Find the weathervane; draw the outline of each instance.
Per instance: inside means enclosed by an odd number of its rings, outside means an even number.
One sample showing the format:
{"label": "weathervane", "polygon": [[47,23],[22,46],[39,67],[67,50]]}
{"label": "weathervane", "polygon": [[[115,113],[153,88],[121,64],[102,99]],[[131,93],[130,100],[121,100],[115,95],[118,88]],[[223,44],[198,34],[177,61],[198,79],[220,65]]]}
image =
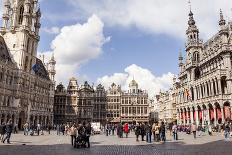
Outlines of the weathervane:
{"label": "weathervane", "polygon": [[188,1],[188,2],[190,10],[191,12],[191,0]]}

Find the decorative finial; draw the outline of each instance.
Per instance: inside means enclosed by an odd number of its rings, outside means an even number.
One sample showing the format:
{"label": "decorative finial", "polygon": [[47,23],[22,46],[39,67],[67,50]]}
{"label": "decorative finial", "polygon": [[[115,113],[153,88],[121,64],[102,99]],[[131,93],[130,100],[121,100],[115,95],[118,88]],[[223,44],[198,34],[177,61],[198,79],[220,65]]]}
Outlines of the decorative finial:
{"label": "decorative finial", "polygon": [[188,1],[190,12],[192,12],[191,9],[191,0]]}
{"label": "decorative finial", "polygon": [[220,16],[219,25],[222,26],[226,24],[226,22],[223,16],[222,10],[220,8]]}

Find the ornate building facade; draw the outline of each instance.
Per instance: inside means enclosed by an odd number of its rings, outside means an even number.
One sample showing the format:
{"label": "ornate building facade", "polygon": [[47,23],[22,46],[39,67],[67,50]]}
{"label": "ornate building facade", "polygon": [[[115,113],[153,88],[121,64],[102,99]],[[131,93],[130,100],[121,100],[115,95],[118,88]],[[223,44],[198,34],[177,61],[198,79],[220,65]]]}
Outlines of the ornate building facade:
{"label": "ornate building facade", "polygon": [[83,84],[84,85],[79,86],[76,78],[71,78],[69,82],[69,84],[66,91],[63,85],[61,84],[56,87],[55,95],[54,112],[54,123],[56,124],[69,123],[74,123],[72,122],[78,123],[79,121],[94,122],[92,121],[98,122],[102,122],[100,123],[104,124],[106,120],[106,92],[103,86],[102,85],[98,85],[94,91],[93,87],[89,85],[87,81]]}
{"label": "ornate building facade", "polygon": [[130,88],[127,92],[123,92],[120,87],[113,83],[110,88],[106,91],[104,87],[100,83],[95,89],[86,82],[82,86],[78,86],[77,80],[75,78],[71,78],[68,85],[67,92],[62,84],[61,84],[56,87],[54,110],[54,123],[57,124],[77,122],[82,121],[99,122],[104,125],[105,123],[134,122],[149,122],[149,111],[148,94],[144,91],[138,89],[138,83],[134,80],[130,83],[129,88]]}
{"label": "ornate building facade", "polygon": [[107,110],[106,112],[107,100],[106,92],[104,88],[100,83],[96,88],[95,92],[94,93],[94,100],[93,117],[93,122],[100,122],[101,124],[105,124],[106,122]]}
{"label": "ornate building facade", "polygon": [[174,78],[174,82],[173,87],[169,89],[170,90],[164,92],[160,92],[159,95],[156,95],[156,107],[155,111],[158,112],[158,120],[161,121],[165,122],[170,123],[174,121],[176,121],[177,117],[176,116],[177,112],[176,111],[176,78]]}
{"label": "ornate building facade", "polygon": [[107,122],[111,122],[116,123],[122,121],[120,120],[120,116],[121,112],[120,114],[121,97],[122,91],[120,86],[119,85],[117,86],[114,82],[109,89],[107,91]]}
{"label": "ornate building facade", "polygon": [[134,80],[133,79],[129,85],[129,89],[127,92],[123,92],[121,96],[121,101],[120,110],[121,116],[120,114],[121,120],[121,122],[128,122],[132,123],[139,122],[148,122],[149,120],[149,110],[148,95],[146,91],[141,91],[143,90],[138,89],[138,83]]}
{"label": "ornate building facade", "polygon": [[57,85],[55,92],[54,101],[54,105],[53,109],[54,115],[54,124],[61,124],[68,121],[66,121],[67,117],[66,119],[67,98],[67,92],[64,86],[60,83],[61,84]]}
{"label": "ornate building facade", "polygon": [[41,14],[37,0],[19,0],[21,1],[14,0],[10,1],[8,0],[4,0],[3,9],[2,26],[0,29],[0,63],[1,67],[0,74],[0,119],[1,123],[12,119],[15,125],[16,123],[20,129],[24,123],[28,122],[34,125],[38,123],[45,125],[52,123],[53,117],[54,84],[54,81],[49,79],[55,76],[55,63],[54,56],[48,65],[49,71],[41,60],[37,58],[37,49],[40,37],[39,38],[40,20]]}
{"label": "ornate building facade", "polygon": [[199,30],[196,25],[193,15],[191,10],[189,14],[188,28],[186,32],[187,37],[186,50],[186,55],[185,62],[183,62],[183,58],[180,53],[179,60],[179,67],[180,71],[179,76],[179,84],[177,90],[177,118],[179,124],[188,124],[194,122],[198,124],[207,124],[211,123],[215,125],[223,123],[231,120],[232,116],[231,110],[232,102],[232,70],[231,66],[232,56],[232,23],[227,24],[223,17],[221,10],[220,12],[219,27],[219,31],[211,38],[207,41],[203,43],[203,41],[199,39]]}

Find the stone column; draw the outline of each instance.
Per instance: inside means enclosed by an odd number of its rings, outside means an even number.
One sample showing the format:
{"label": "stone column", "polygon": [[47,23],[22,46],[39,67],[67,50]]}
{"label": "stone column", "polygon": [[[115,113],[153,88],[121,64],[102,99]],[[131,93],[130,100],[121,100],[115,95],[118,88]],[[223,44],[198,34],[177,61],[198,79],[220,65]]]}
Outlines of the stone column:
{"label": "stone column", "polygon": [[217,124],[217,118],[216,111],[216,107],[214,107],[214,126],[218,125]]}
{"label": "stone column", "polygon": [[213,85],[213,81],[209,82],[211,83],[211,96],[212,96],[216,95],[214,93]]}
{"label": "stone column", "polygon": [[214,95],[218,95],[219,93],[218,82],[216,78],[215,80],[215,84],[216,94]]}
{"label": "stone column", "polygon": [[195,86],[194,89],[194,100],[197,100],[197,91]]}
{"label": "stone column", "polygon": [[190,119],[192,124],[194,121],[194,115],[193,117],[194,113],[193,115],[193,109],[191,107],[190,112]]}
{"label": "stone column", "polygon": [[199,112],[197,108],[196,109],[195,111],[196,115],[196,124],[199,125]]}
{"label": "stone column", "polygon": [[208,107],[206,111],[207,111],[207,115],[206,118],[209,126],[210,122],[210,109]]}
{"label": "stone column", "polygon": [[221,108],[222,119],[222,123],[226,122],[225,121],[224,114],[224,110],[223,106],[220,106]]}
{"label": "stone column", "polygon": [[199,89],[199,99],[202,99],[202,88],[201,90],[202,86],[200,84]]}
{"label": "stone column", "polygon": [[219,92],[217,93],[222,94],[221,81],[221,79],[218,79],[218,90]]}
{"label": "stone column", "polygon": [[186,114],[185,116],[186,112],[184,111],[183,110],[184,119],[183,117],[184,125],[186,125]]}

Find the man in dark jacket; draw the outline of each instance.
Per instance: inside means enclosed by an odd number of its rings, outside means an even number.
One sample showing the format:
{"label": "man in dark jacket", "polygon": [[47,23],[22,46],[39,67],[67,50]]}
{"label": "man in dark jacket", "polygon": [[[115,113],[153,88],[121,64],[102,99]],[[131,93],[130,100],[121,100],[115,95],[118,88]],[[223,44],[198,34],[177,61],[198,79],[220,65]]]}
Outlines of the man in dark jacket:
{"label": "man in dark jacket", "polygon": [[160,136],[161,134],[160,138],[161,136],[161,141],[165,142],[166,140],[165,130],[165,126],[164,122],[161,122],[160,131]]}
{"label": "man in dark jacket", "polygon": [[146,122],[145,124],[146,138],[146,142],[151,143],[152,129],[151,125],[150,124]]}
{"label": "man in dark jacket", "polygon": [[86,133],[86,139],[87,147],[90,148],[90,139],[92,128],[90,123],[88,123],[85,128],[87,129],[85,129]]}
{"label": "man in dark jacket", "polygon": [[1,142],[3,142],[4,136],[6,132],[6,126],[4,122],[0,125],[0,130],[1,138],[0,136]]}
{"label": "man in dark jacket", "polygon": [[6,139],[7,141],[7,143],[10,144],[10,140],[11,134],[13,130],[13,127],[12,120],[10,119],[7,124],[6,127],[5,131],[6,131],[7,136],[4,138],[3,142],[4,144]]}
{"label": "man in dark jacket", "polygon": [[141,140],[144,141],[144,137],[146,134],[145,128],[145,124],[143,122],[140,127],[141,129]]}

